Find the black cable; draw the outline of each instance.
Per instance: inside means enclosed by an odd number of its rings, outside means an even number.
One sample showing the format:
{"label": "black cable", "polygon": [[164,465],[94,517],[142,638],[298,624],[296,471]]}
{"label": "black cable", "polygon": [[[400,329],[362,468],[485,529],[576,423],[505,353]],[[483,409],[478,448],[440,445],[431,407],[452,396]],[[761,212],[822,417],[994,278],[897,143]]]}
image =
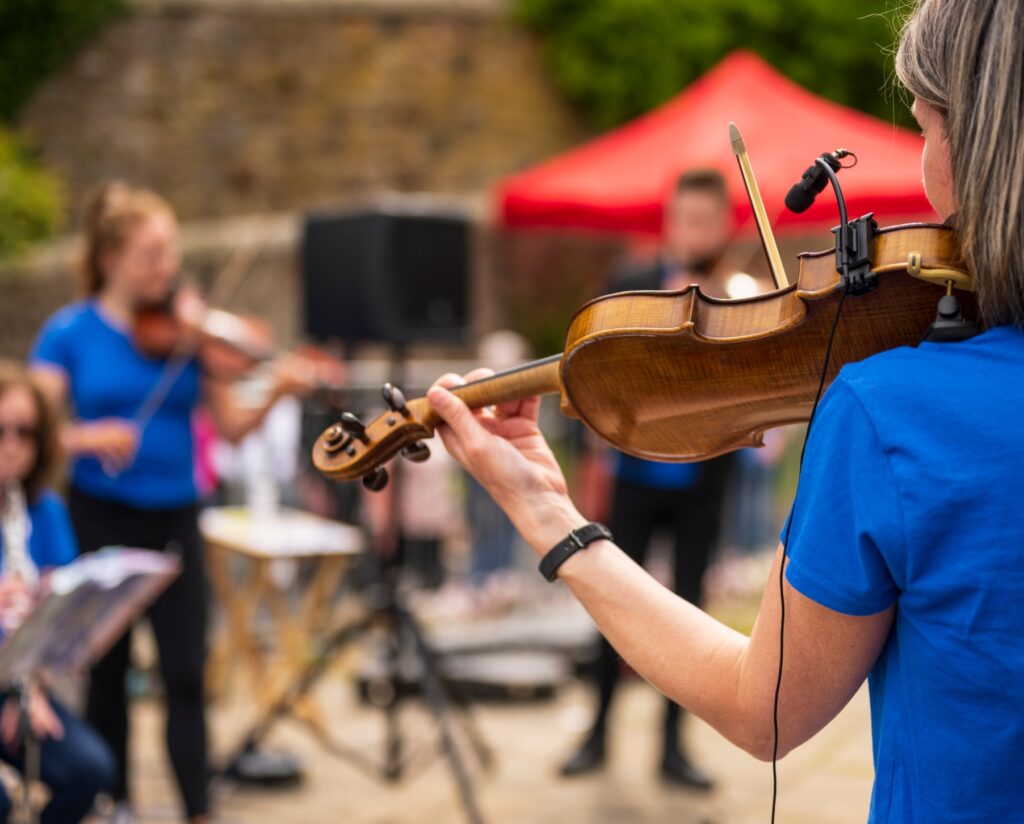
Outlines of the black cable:
{"label": "black cable", "polygon": [[[783,554],[780,562],[779,577],[780,621],[778,674],[774,693],[773,712],[772,794],[771,823],[775,824],[778,788],[777,769],[777,760],[779,745],[779,705],[783,668],[785,610],[784,587],[784,570],[798,491],[794,501],[783,538]],[[802,468],[810,433],[824,388],[839,322],[847,294],[841,283],[842,290],[831,329],[817,391],[809,419],[799,459],[798,476]]]}
{"label": "black cable", "polygon": [[[824,158],[820,157],[816,159],[816,164],[821,167],[828,177],[836,198],[840,217],[840,226],[847,227],[849,224],[846,205],[844,196],[835,171]],[[844,283],[848,273],[844,272]]]}

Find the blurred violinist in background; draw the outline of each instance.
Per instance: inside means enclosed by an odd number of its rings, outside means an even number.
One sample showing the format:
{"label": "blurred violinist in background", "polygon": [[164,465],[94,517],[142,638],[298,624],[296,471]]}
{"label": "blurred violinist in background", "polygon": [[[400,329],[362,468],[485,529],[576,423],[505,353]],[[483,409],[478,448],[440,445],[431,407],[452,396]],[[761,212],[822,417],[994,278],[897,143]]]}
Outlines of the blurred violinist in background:
{"label": "blurred violinist in background", "polygon": [[[2,572],[0,576],[0,638],[14,631],[31,611],[39,584],[48,569],[68,563],[79,554],[66,506],[48,486],[59,454],[56,419],[24,368],[11,362],[0,362],[0,547],[2,551]],[[39,775],[53,796],[40,815],[41,824],[75,824],[89,813],[97,793],[112,791],[117,775],[113,756],[98,734],[39,687],[32,687],[29,696],[29,722],[40,743]],[[20,736],[19,698],[5,684],[0,699],[0,759],[19,770],[24,768],[24,746]],[[7,821],[13,805],[0,784],[0,820]]]}
{"label": "blurred violinist in background", "polygon": [[[224,313],[206,312],[194,294],[171,301],[179,279],[178,225],[171,207],[157,193],[114,182],[97,191],[85,214],[85,246],[81,272],[83,298],[57,311],[45,324],[34,345],[30,366],[55,409],[70,411],[62,439],[72,461],[69,501],[72,520],[83,553],[116,544],[180,552],[184,571],[147,612],[155,635],[166,698],[166,744],[187,816],[193,823],[208,820],[207,738],[203,690],[207,619],[207,585],[197,521],[197,493],[194,468],[194,413],[204,405],[221,436],[235,443],[259,425],[278,398],[309,392],[315,370],[302,356],[284,355],[273,362],[271,381],[261,404],[243,406],[234,398],[232,383],[246,365],[271,356],[269,352],[255,353],[246,328]],[[91,671],[86,715],[114,751],[119,770],[116,820],[131,821],[127,754],[128,722],[125,677],[129,665],[130,639],[127,633]],[[140,317],[153,307],[169,307],[170,345],[161,353],[133,338]],[[203,343],[213,337],[235,345],[208,347]],[[217,331],[201,326],[204,320],[216,321]]]}
{"label": "blurred violinist in background", "polygon": [[[718,538],[731,456],[725,456],[701,463],[673,464],[645,460],[616,452],[614,456],[614,477],[609,526],[624,551],[641,565],[645,562],[655,532],[662,528],[671,536],[674,573],[674,591],[693,603],[700,604],[705,573]],[[660,258],[652,265],[616,278],[610,291],[677,290],[695,284],[714,295],[710,280],[721,262],[735,230],[724,178],[716,169],[692,169],[680,175],[666,200]],[[602,636],[595,671],[599,702],[594,722],[584,742],[562,767],[563,776],[587,773],[604,765],[608,718],[620,673],[620,656]],[[679,705],[667,699],[663,731],[661,773],[665,781],[698,789],[711,789],[712,781],[691,763],[680,740],[683,712]]]}

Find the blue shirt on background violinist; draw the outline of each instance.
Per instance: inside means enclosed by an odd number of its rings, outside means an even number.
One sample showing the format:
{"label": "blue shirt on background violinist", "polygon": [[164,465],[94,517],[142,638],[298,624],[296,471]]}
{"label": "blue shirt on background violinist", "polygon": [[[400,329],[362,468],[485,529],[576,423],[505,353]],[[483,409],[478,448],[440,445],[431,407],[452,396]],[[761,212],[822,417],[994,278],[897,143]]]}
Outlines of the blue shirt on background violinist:
{"label": "blue shirt on background violinist", "polygon": [[[63,308],[46,322],[32,350],[31,361],[37,367],[59,369],[67,378],[71,404],[76,420],[93,423],[108,420],[130,421],[139,413],[140,401],[165,377],[167,360],[146,357],[136,348],[127,330],[105,316],[96,299],[86,299]],[[140,433],[132,461],[118,471],[105,467],[97,454],[82,453],[74,458],[71,481],[77,489],[95,496],[142,508],[167,509],[188,505],[196,501],[193,463],[192,414],[200,399],[200,367],[194,360],[176,378],[166,398]]]}

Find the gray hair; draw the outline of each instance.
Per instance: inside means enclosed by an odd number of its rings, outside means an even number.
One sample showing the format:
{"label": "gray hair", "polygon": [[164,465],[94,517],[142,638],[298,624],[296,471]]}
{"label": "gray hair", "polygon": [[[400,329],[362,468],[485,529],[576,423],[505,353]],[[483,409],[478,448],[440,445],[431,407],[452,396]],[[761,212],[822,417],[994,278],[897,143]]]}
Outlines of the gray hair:
{"label": "gray hair", "polygon": [[902,28],[895,66],[897,77],[911,93],[943,114],[949,144],[956,209],[955,223],[964,259],[974,276],[982,319],[989,325],[1013,323],[1024,329],[1024,150],[1024,4],[1015,0],[921,0]]}

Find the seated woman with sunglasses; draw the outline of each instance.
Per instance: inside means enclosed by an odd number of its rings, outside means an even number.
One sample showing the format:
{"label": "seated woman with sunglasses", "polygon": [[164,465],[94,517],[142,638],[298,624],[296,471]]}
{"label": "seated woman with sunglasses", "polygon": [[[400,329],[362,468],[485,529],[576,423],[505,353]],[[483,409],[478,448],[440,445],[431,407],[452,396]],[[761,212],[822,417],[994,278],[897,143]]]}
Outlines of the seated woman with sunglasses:
{"label": "seated woman with sunglasses", "polygon": [[[0,635],[11,633],[29,612],[40,576],[49,569],[70,562],[77,554],[77,547],[69,516],[61,500],[45,484],[57,456],[55,424],[40,393],[23,369],[9,362],[0,362],[0,575]],[[116,768],[112,754],[92,729],[39,689],[31,694],[28,713],[34,733],[40,740],[40,776],[52,795],[41,815],[41,824],[71,824],[82,820],[90,811],[97,793],[111,791],[116,780]],[[4,692],[0,698],[0,760],[22,770],[24,750],[19,733],[19,708],[16,696]],[[0,784],[0,821],[7,822],[11,808],[11,802]]]}

